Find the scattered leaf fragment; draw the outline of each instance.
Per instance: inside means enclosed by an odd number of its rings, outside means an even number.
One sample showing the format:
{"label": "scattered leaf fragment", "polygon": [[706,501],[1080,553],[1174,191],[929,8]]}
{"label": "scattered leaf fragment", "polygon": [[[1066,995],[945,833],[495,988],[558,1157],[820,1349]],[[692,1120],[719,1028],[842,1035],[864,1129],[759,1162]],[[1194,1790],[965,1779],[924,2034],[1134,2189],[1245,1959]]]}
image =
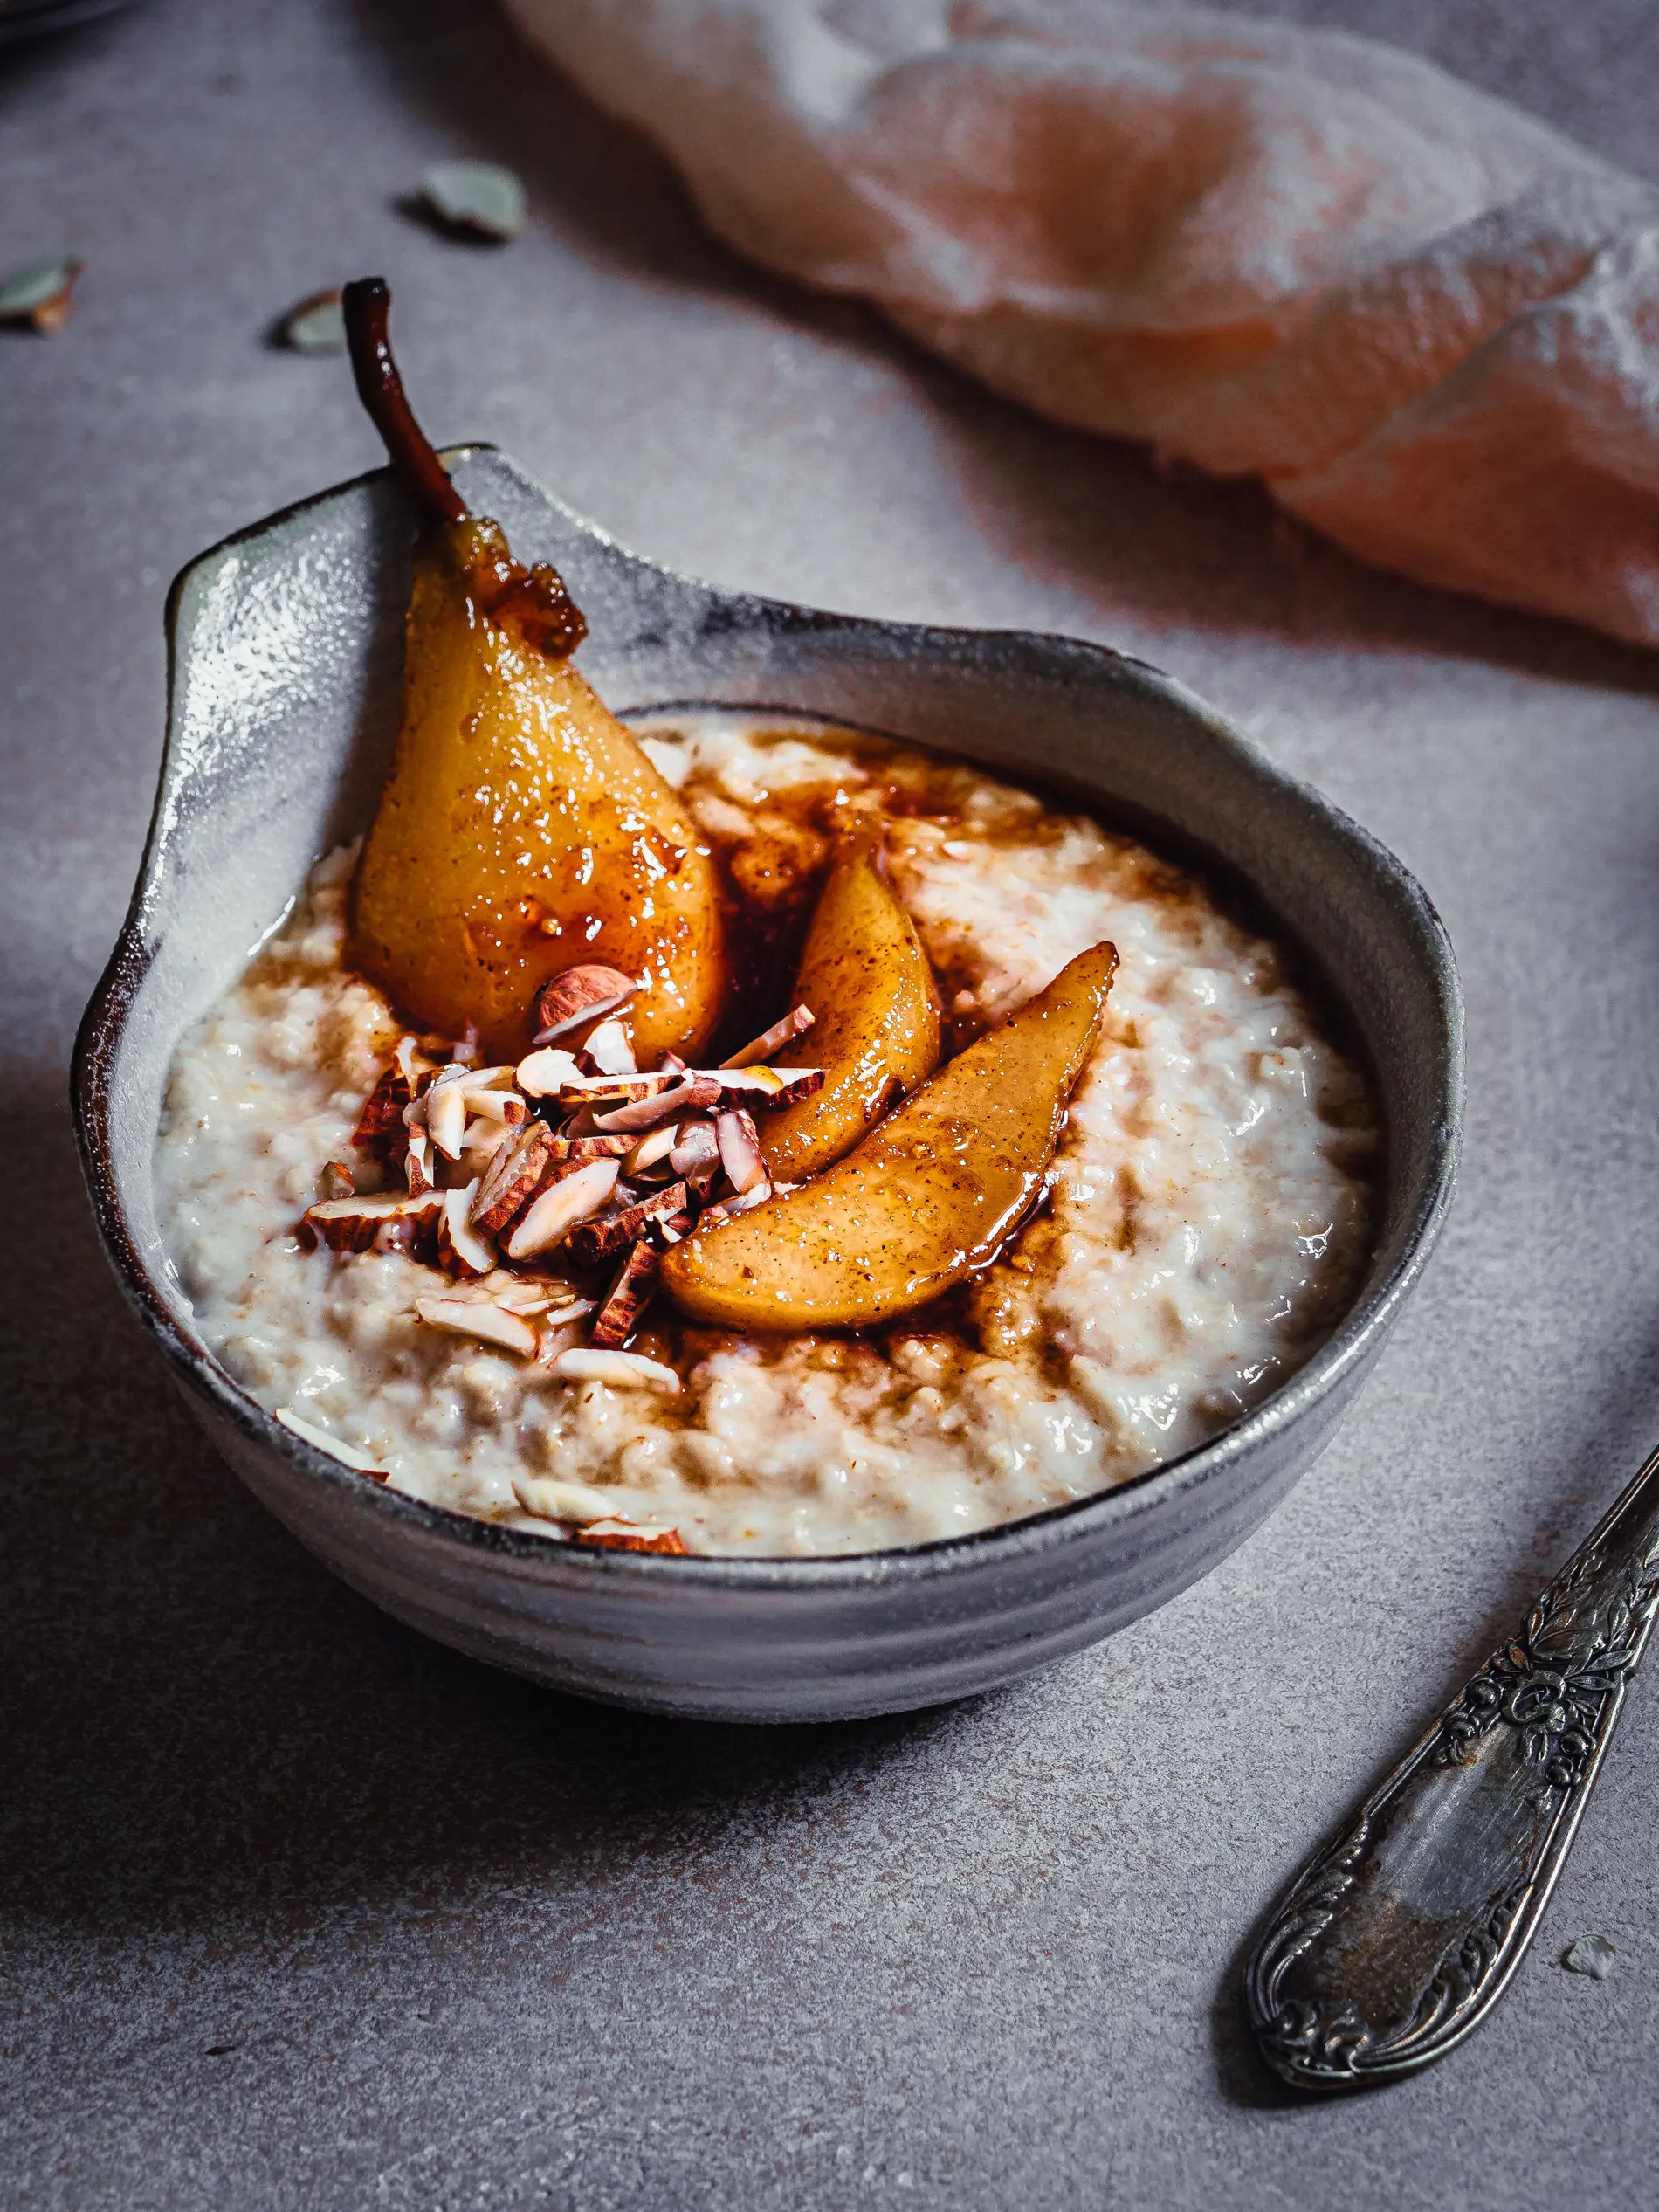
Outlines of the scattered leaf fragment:
{"label": "scattered leaf fragment", "polygon": [[1600,1980],[1606,1980],[1610,1975],[1616,1954],[1614,1947],[1608,1939],[1598,1933],[1591,1933],[1576,1940],[1565,1953],[1562,1961],[1566,1969]]}
{"label": "scattered leaf fragment", "polygon": [[344,352],[347,344],[340,289],[334,288],[310,294],[286,312],[277,327],[280,344],[291,350],[306,355],[332,355]]}
{"label": "scattered leaf fragment", "polygon": [[527,220],[527,201],[524,184],[511,170],[494,163],[473,161],[451,161],[437,163],[422,178],[421,195],[428,209],[451,229],[462,235],[495,243],[508,242],[522,234]]}
{"label": "scattered leaf fragment", "polygon": [[72,313],[73,286],[84,265],[76,257],[65,255],[38,260],[17,270],[0,282],[0,322],[29,327],[40,334],[53,335],[61,329]]}

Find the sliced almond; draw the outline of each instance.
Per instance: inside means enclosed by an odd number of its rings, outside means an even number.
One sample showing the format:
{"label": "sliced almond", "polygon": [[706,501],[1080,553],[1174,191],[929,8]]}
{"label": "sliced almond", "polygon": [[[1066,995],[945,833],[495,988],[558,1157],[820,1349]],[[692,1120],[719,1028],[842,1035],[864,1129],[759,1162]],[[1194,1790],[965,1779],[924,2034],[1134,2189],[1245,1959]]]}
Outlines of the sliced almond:
{"label": "sliced almond", "polygon": [[600,963],[582,963],[563,971],[544,985],[537,1005],[541,1030],[535,1040],[538,1044],[547,1044],[572,1030],[616,1010],[637,995],[638,985],[624,973]]}
{"label": "sliced almond", "polygon": [[586,1485],[554,1478],[514,1478],[512,1487],[523,1510],[538,1518],[582,1524],[606,1520],[614,1517],[612,1500],[602,1492]]}
{"label": "sliced almond", "polygon": [[584,1161],[600,1158],[613,1158],[621,1161],[632,1150],[635,1140],[623,1134],[591,1134],[554,1136],[551,1140],[553,1158],[562,1161]]}
{"label": "sliced almond", "polygon": [[480,1179],[492,1164],[496,1154],[509,1146],[517,1132],[507,1125],[483,1117],[475,1117],[466,1124],[463,1143],[460,1165],[467,1180]]}
{"label": "sliced almond", "polygon": [[415,1310],[420,1320],[430,1327],[473,1339],[527,1358],[534,1355],[537,1342],[535,1332],[526,1320],[490,1301],[435,1297],[417,1299]]}
{"label": "sliced almond", "polygon": [[348,1163],[336,1160],[332,1160],[325,1164],[318,1177],[316,1186],[320,1200],[326,1202],[352,1196],[356,1192],[353,1170]]}
{"label": "sliced almond", "polygon": [[589,1032],[579,1058],[579,1063],[589,1074],[631,1075],[638,1072],[629,1033],[621,1021],[611,1019],[602,1022]]}
{"label": "sliced almond", "polygon": [[396,1193],[373,1196],[356,1196],[320,1202],[308,1209],[300,1225],[301,1239],[321,1243],[335,1252],[361,1252],[381,1244],[390,1230],[390,1244],[412,1246],[434,1228],[441,1204],[440,1195],[430,1192],[417,1196]]}
{"label": "sliced almond", "polygon": [[350,1140],[353,1147],[361,1151],[382,1151],[391,1146],[400,1149],[404,1140],[404,1114],[413,1095],[413,1080],[396,1061],[383,1068],[362,1108]]}
{"label": "sliced almond", "polygon": [[476,1025],[469,1022],[461,1037],[456,1040],[451,1051],[450,1058],[453,1064],[469,1067],[476,1067],[481,1058],[479,1033]]}
{"label": "sliced almond", "polygon": [[671,1216],[655,1217],[648,1223],[644,1232],[659,1251],[664,1251],[683,1239],[694,1225],[697,1217],[688,1208],[676,1212]]}
{"label": "sliced almond", "polygon": [[291,1408],[276,1409],[274,1418],[306,1443],[355,1470],[382,1482],[386,1481],[386,1471],[361,1450],[296,1415]]}
{"label": "sliced almond", "polygon": [[620,1210],[582,1223],[569,1234],[570,1255],[579,1266],[595,1266],[618,1254],[634,1243],[653,1219],[671,1217],[685,1209],[687,1193],[684,1182],[676,1182],[662,1191],[643,1198]]}
{"label": "sliced almond", "polygon": [[729,1216],[743,1214],[775,1196],[774,1188],[768,1180],[763,1180],[745,1192],[727,1196],[722,1202],[722,1210]]}
{"label": "sliced almond", "polygon": [[509,1258],[522,1259],[553,1248],[579,1223],[596,1212],[610,1199],[619,1174],[615,1160],[602,1159],[580,1164],[559,1180],[540,1192],[511,1233],[506,1248]]}
{"label": "sliced almond", "polygon": [[479,1188],[476,1182],[444,1193],[437,1230],[437,1250],[439,1264],[449,1271],[464,1278],[486,1276],[496,1267],[497,1257],[492,1241],[471,1224],[470,1214]]}
{"label": "sliced almond", "polygon": [[714,1106],[720,1095],[719,1081],[712,1075],[688,1074],[664,1091],[604,1111],[595,1111],[595,1128],[605,1133],[639,1133]]}
{"label": "sliced almond", "polygon": [[635,1524],[618,1519],[588,1523],[575,1531],[575,1542],[584,1547],[667,1555],[687,1555],[687,1549],[676,1527],[663,1528],[647,1524]]}
{"label": "sliced almond", "polygon": [[467,1085],[465,1091],[467,1111],[475,1120],[490,1121],[509,1127],[521,1126],[527,1118],[527,1109],[525,1100],[516,1091],[510,1089],[484,1089]]}
{"label": "sliced almond", "polygon": [[750,1114],[740,1106],[716,1115],[715,1125],[721,1168],[739,1196],[754,1188],[767,1178],[766,1164],[758,1142],[758,1134]]}
{"label": "sliced almond", "polygon": [[652,1098],[678,1084],[682,1078],[678,1072],[658,1071],[630,1075],[582,1075],[559,1085],[559,1104],[569,1109],[588,1108],[601,1109]]}
{"label": "sliced almond", "polygon": [[684,1071],[687,1064],[676,1053],[670,1051],[664,1054],[659,1064],[659,1071],[666,1072],[678,1072]]}
{"label": "sliced almond", "polygon": [[554,1157],[552,1139],[544,1124],[538,1120],[529,1123],[497,1152],[479,1184],[473,1201],[472,1220],[478,1228],[491,1235],[501,1234],[545,1182]]}
{"label": "sliced almond", "polygon": [[718,1071],[716,1078],[721,1085],[720,1100],[721,1106],[744,1106],[758,1110],[775,1110],[796,1103],[821,1089],[825,1078],[823,1068],[779,1068],[755,1065],[746,1068]]}
{"label": "sliced almond", "polygon": [[738,1052],[720,1064],[722,1070],[740,1069],[756,1064],[768,1061],[772,1054],[791,1042],[812,1026],[815,1018],[810,1010],[803,1004],[795,1008]]}
{"label": "sliced almond", "polygon": [[655,1244],[643,1237],[633,1244],[600,1303],[590,1330],[590,1345],[596,1349],[618,1349],[637,1327],[655,1295],[662,1255]]}
{"label": "sliced almond", "polygon": [[419,1039],[411,1033],[405,1033],[399,1040],[394,1054],[394,1063],[412,1092],[418,1078],[424,1072],[430,1072],[425,1058],[421,1051]]}
{"label": "sliced almond", "polygon": [[467,1118],[465,1092],[459,1079],[441,1076],[425,1094],[426,1120],[436,1148],[451,1161],[458,1159],[464,1147]]}
{"label": "sliced almond", "polygon": [[424,1127],[409,1130],[405,1168],[408,1189],[411,1195],[418,1196],[435,1188],[430,1134]]}
{"label": "sliced almond", "polygon": [[682,1125],[669,1156],[671,1167],[677,1175],[684,1176],[706,1164],[719,1161],[718,1139],[712,1122],[706,1120],[697,1120]]}
{"label": "sliced almond", "polygon": [[674,1368],[637,1354],[578,1347],[562,1353],[554,1363],[554,1373],[565,1381],[596,1380],[615,1384],[656,1388],[671,1395],[678,1395],[682,1388],[679,1375]]}
{"label": "sliced almond", "polygon": [[572,1053],[554,1048],[543,1048],[533,1051],[518,1064],[515,1072],[515,1086],[525,1097],[540,1098],[561,1095],[566,1086],[583,1081],[581,1068]]}
{"label": "sliced almond", "polygon": [[660,1167],[671,1173],[668,1166],[669,1157],[678,1138],[678,1125],[671,1123],[654,1129],[637,1140],[622,1158],[622,1173],[631,1177],[637,1177]]}

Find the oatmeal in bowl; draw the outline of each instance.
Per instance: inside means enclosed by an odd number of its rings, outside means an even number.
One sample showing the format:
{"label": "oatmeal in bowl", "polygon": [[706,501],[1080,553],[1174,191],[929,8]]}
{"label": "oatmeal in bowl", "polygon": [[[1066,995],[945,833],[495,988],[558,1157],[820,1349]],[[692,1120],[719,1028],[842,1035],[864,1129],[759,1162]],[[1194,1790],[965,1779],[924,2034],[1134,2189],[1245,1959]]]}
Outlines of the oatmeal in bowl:
{"label": "oatmeal in bowl", "polygon": [[[431,1504],[552,1538],[774,1556],[871,1552],[991,1528],[1121,1484],[1215,1436],[1304,1362],[1350,1299],[1369,1248],[1377,1114],[1358,1067],[1326,1035],[1274,944],[1231,917],[1202,881],[1127,837],[967,765],[820,723],[711,711],[636,720],[644,750],[686,807],[716,861],[741,962],[735,1017],[787,1025],[811,989],[801,943],[841,852],[873,852],[936,980],[942,1067],[1014,1017],[1079,955],[1105,942],[1118,954],[1108,997],[1029,1209],[966,1277],[871,1327],[742,1327],[683,1310],[660,1278],[680,1237],[759,1234],[809,1187],[812,1098],[755,1082],[739,1068],[700,1106],[692,1069],[663,1086],[637,1134],[556,1134],[601,1120],[583,1095],[628,1103],[629,1023],[602,986],[554,1041],[495,1072],[451,1061],[456,1042],[418,1037],[348,956],[352,852],[322,862],[289,919],[176,1056],[156,1160],[169,1252],[203,1335],[234,1378],[282,1419],[373,1478]],[[454,1092],[454,1154],[403,1111]],[[767,1057],[809,1064],[830,1007]],[[754,1182],[735,1187],[731,1138],[760,1148]],[[561,1204],[588,1145],[590,1211]],[[550,1242],[523,1235],[537,1209],[567,1224]],[[692,1226],[737,1207],[729,1227]]]}
{"label": "oatmeal in bowl", "polygon": [[488,448],[433,454],[403,403],[375,286],[348,287],[354,363],[395,468],[321,495],[200,556],[169,598],[169,742],[134,906],[76,1044],[76,1123],[98,1223],[120,1280],[214,1443],[262,1501],[326,1564],[396,1617],[483,1659],[594,1699],[706,1719],[816,1720],[895,1711],[982,1691],[1119,1630],[1206,1574],[1262,1521],[1330,1437],[1424,1265],[1449,1200],[1457,1149],[1462,1020],[1452,957],[1433,907],[1392,855],[1159,672],[1076,639],[892,625],[725,593],[629,554]]}

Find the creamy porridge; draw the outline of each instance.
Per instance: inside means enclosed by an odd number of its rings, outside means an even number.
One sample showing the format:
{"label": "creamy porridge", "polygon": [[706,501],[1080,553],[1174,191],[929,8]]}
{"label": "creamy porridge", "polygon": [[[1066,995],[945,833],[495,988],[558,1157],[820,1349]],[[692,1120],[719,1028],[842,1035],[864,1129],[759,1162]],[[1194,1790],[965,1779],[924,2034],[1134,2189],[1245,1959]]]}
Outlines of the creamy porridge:
{"label": "creamy porridge", "polygon": [[[1011,1520],[1122,1482],[1211,1437],[1284,1380],[1325,1338],[1353,1292],[1367,1249],[1375,1129],[1370,1097],[1353,1065],[1321,1034],[1273,947],[1224,914],[1201,884],[1125,837],[970,768],[813,724],[703,713],[635,725],[719,858],[735,916],[754,1027],[770,1019],[833,837],[870,825],[940,981],[948,1051],[957,1051],[1041,990],[1074,955],[1110,939],[1120,960],[1098,1038],[1076,1085],[1041,1205],[991,1265],[933,1305],[865,1333],[748,1334],[689,1323],[662,1300],[647,1308],[623,1357],[583,1350],[595,1283],[556,1247],[513,1278],[502,1269],[454,1285],[408,1251],[306,1249],[300,1218],[352,1169],[358,1193],[404,1188],[351,1145],[363,1106],[405,1030],[382,994],[343,964],[350,855],[321,863],[292,914],[177,1055],[156,1160],[169,1258],[205,1340],[244,1389],[350,1464],[419,1499],[560,1540],[608,1520],[674,1531],[693,1553],[853,1553],[948,1537]],[[435,1298],[508,1313],[499,1345],[422,1317]]]}

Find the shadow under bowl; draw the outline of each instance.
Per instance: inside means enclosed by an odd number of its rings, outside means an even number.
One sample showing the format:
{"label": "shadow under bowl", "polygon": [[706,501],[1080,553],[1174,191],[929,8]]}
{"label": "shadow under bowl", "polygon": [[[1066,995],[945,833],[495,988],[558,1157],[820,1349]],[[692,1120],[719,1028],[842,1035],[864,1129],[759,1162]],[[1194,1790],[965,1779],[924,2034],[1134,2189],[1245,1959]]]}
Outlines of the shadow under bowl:
{"label": "shadow under bowl", "polygon": [[384,471],[327,493],[224,542],[185,569],[170,596],[169,739],[154,822],[131,912],[77,1040],[72,1104],[100,1230],[125,1292],[212,1439],[258,1496],[329,1568],[387,1611],[472,1655],[589,1698],[699,1718],[769,1722],[839,1719],[913,1708],[982,1691],[1110,1634],[1174,1596],[1233,1551],[1278,1502],[1332,1434],[1420,1273],[1448,1206],[1456,1163],[1461,1084],[1461,1004],[1449,944],[1427,896],[1388,851],[1311,789],[1284,775],[1186,688],[1143,663],[1066,637],[885,624],[718,590],[630,555],[488,447],[450,457],[472,511],[498,518],[520,559],[554,561],[590,618],[583,672],[619,713],[690,701],[829,717],[956,755],[1067,795],[1240,880],[1306,960],[1373,1067],[1386,1131],[1374,1249],[1357,1297],[1326,1344],[1258,1409],[1198,1450],[1101,1495],[974,1535],[906,1548],[826,1559],[683,1559],[579,1549],[445,1513],[365,1479],[290,1433],[234,1383],[204,1346],[166,1262],[152,1164],[169,1065],[181,1038],[237,975],[320,853],[369,820],[396,736],[411,528],[403,498]]}

